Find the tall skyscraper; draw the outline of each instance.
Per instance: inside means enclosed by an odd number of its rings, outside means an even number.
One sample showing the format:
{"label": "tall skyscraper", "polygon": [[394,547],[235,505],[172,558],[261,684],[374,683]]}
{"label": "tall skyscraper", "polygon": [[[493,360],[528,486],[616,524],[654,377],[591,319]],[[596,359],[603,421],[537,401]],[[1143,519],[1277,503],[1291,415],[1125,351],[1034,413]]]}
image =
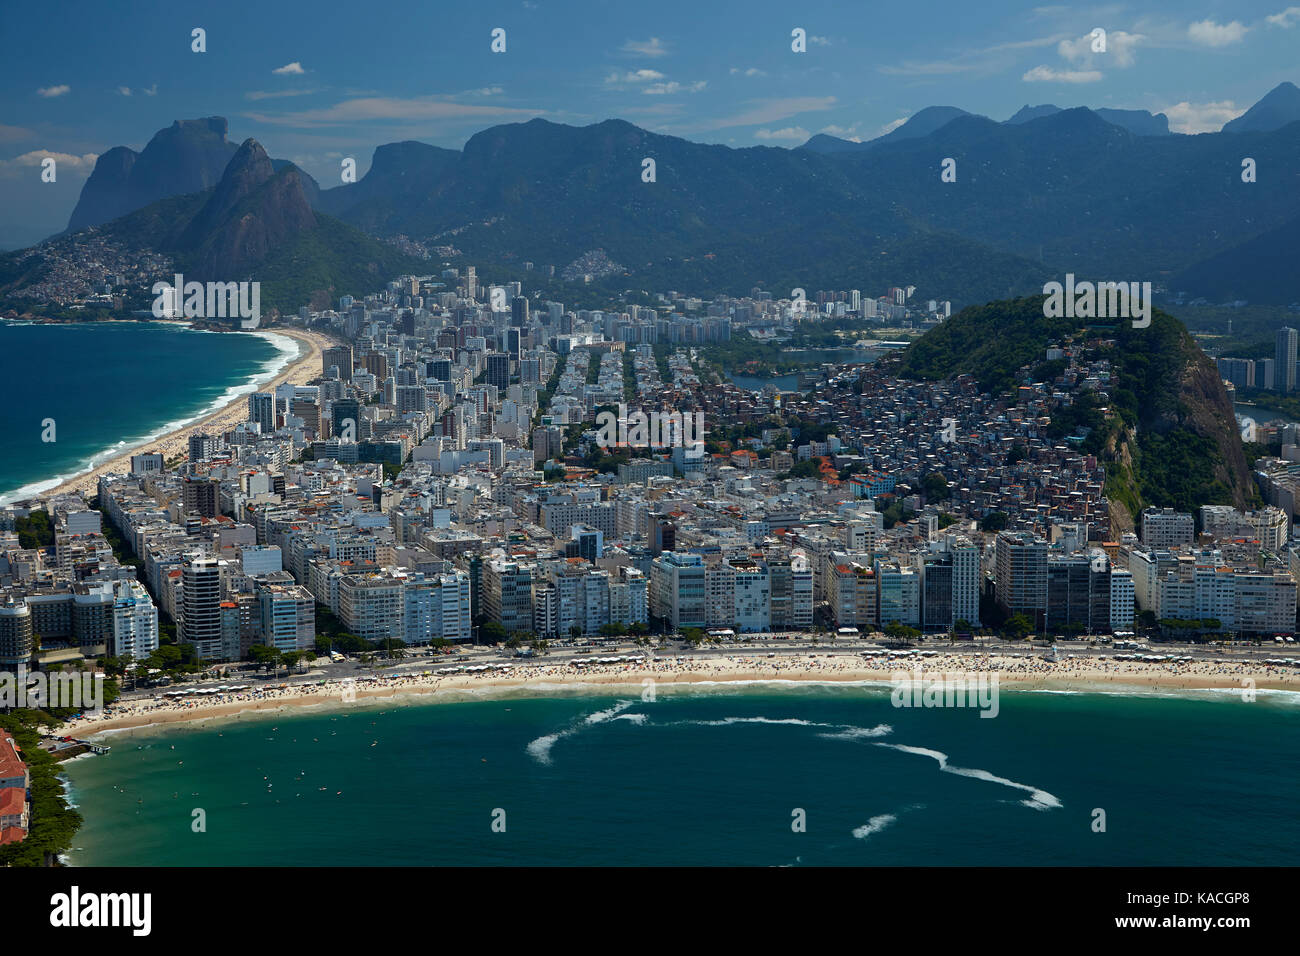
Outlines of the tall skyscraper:
{"label": "tall skyscraper", "polygon": [[324,349],[322,355],[322,365],[324,370],[333,367],[337,367],[341,378],[346,381],[351,379],[353,372],[353,355],[351,346],[344,345]]}
{"label": "tall skyscraper", "polygon": [[518,328],[527,327],[529,320],[529,302],[527,298],[522,296],[515,296],[511,302],[511,312],[512,314],[511,323],[514,327]]}
{"label": "tall skyscraper", "polygon": [[269,392],[254,392],[249,397],[249,422],[257,423],[261,429],[261,433],[265,435],[273,433],[276,429],[276,402],[274,394]]}
{"label": "tall skyscraper", "polygon": [[193,644],[199,657],[203,659],[211,659],[221,656],[221,572],[223,562],[209,555],[190,555],[182,568],[182,614],[180,637],[182,643]]}
{"label": "tall skyscraper", "polygon": [[0,605],[0,664],[10,667],[28,663],[34,654],[35,648],[31,610],[26,600],[9,595],[4,604]]}
{"label": "tall skyscraper", "polygon": [[1282,327],[1276,334],[1274,369],[1274,382],[1276,390],[1286,393],[1296,390],[1297,330],[1289,327]]}
{"label": "tall skyscraper", "polygon": [[486,376],[484,380],[486,384],[494,385],[499,389],[504,390],[509,387],[510,377],[510,355],[505,353],[494,353],[487,356]]}
{"label": "tall skyscraper", "polygon": [[953,553],[952,610],[954,623],[963,620],[975,627],[980,627],[979,602],[981,578],[979,549],[966,536],[948,536],[947,547]]}
{"label": "tall skyscraper", "polygon": [[360,406],[358,401],[354,399],[343,399],[334,401],[331,405],[331,430],[332,437],[353,442],[359,441],[360,437],[359,425],[360,419]]}
{"label": "tall skyscraper", "polygon": [[1028,533],[1001,531],[996,540],[996,589],[997,601],[1008,614],[1023,613],[1035,622],[1035,629],[1043,627],[1047,603],[1048,570],[1047,565],[1047,542]]}

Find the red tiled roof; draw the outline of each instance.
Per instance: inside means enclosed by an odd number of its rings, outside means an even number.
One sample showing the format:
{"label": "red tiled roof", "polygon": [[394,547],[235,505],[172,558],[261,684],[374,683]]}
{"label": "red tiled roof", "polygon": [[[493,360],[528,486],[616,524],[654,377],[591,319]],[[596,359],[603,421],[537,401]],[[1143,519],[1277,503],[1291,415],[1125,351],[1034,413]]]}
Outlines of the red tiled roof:
{"label": "red tiled roof", "polygon": [[26,770],[26,766],[20,755],[21,751],[13,738],[7,734],[0,733],[0,778],[7,778],[21,776]]}
{"label": "red tiled roof", "polygon": [[26,801],[26,794],[24,789],[17,787],[0,788],[0,816],[19,815],[23,812]]}

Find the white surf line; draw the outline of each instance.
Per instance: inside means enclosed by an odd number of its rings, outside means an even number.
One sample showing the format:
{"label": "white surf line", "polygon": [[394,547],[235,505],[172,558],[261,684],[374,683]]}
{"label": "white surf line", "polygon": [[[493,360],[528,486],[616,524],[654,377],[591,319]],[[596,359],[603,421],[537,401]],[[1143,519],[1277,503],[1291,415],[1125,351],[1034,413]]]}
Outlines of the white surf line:
{"label": "white surf line", "polygon": [[612,719],[639,702],[634,700],[620,701],[610,708],[590,714],[576,720],[566,729],[538,737],[525,746],[526,752],[544,766],[554,763],[550,751],[559,740],[577,734],[584,726],[601,723]]}
{"label": "white surf line", "polygon": [[982,780],[1025,791],[1031,794],[1030,799],[1020,801],[1023,805],[1039,810],[1046,810],[1063,807],[1060,800],[1055,796],[1041,789],[997,776],[988,771],[980,769],[958,767],[950,765],[948,755],[935,750],[899,744],[876,742],[876,746],[885,747],[907,753],[931,757],[939,764],[941,771]]}

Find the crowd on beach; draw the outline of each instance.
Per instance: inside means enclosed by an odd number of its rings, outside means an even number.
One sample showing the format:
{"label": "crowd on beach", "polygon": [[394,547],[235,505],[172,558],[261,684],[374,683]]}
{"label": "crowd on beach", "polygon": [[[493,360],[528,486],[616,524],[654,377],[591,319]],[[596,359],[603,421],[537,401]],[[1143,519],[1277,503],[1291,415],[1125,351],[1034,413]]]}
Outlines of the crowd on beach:
{"label": "crowd on beach", "polygon": [[647,658],[604,663],[594,660],[481,665],[471,668],[444,668],[341,679],[319,679],[251,687],[193,697],[158,696],[121,700],[97,713],[87,714],[76,722],[74,731],[89,733],[132,726],[215,717],[291,705],[317,705],[368,698],[482,688],[540,688],[562,685],[642,685],[647,679],[664,684],[706,682],[781,680],[886,682],[919,669],[923,678],[934,679],[953,673],[998,675],[999,681],[1008,684],[1042,683],[1084,689],[1093,684],[1124,684],[1154,686],[1166,689],[1239,688],[1266,685],[1300,690],[1300,668],[1275,666],[1252,661],[1212,660],[1149,662],[1086,657],[1052,660],[1039,657],[970,653],[917,657],[824,653],[803,655]]}

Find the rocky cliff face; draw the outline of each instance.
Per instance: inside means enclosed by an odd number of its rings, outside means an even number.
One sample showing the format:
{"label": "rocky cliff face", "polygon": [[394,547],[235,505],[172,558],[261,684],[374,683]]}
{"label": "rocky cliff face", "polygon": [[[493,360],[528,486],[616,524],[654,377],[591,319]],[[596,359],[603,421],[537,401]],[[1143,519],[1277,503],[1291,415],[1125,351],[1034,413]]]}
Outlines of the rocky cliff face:
{"label": "rocky cliff face", "polygon": [[1142,507],[1171,505],[1185,511],[1207,503],[1229,503],[1241,510],[1251,507],[1255,493],[1231,402],[1215,366],[1181,325],[1158,311],[1152,328],[1160,337],[1156,352],[1164,357],[1167,371],[1157,377],[1141,399],[1138,428],[1125,427],[1112,434],[1105,450],[1108,477],[1107,492],[1111,502],[1111,529],[1113,536],[1133,530]]}
{"label": "rocky cliff face", "polygon": [[[218,184],[241,148],[227,139],[228,125],[226,118],[214,116],[200,119],[175,121],[171,126],[157,132],[140,154],[124,146],[114,147],[100,156],[82,191],[68,224],[68,232],[109,222],[160,200],[211,190]],[[318,185],[299,170],[300,185],[310,205],[319,195]],[[267,159],[267,170],[258,169],[257,176],[291,167],[287,161]]]}
{"label": "rocky cliff face", "polygon": [[1186,410],[1180,423],[1213,441],[1223,457],[1212,468],[1213,477],[1231,490],[1234,507],[1245,510],[1252,495],[1253,487],[1232,405],[1215,364],[1194,343],[1184,364],[1180,385],[1180,399]]}
{"label": "rocky cliff face", "polygon": [[237,147],[226,139],[228,125],[224,117],[208,117],[203,119],[175,121],[171,127],[159,131],[139,154],[126,147],[116,147],[101,155],[91,176],[83,187],[82,193],[69,221],[68,231],[104,223],[161,199],[210,189],[218,181]]}
{"label": "rocky cliff face", "polygon": [[84,185],[78,203],[73,212],[68,227],[70,231],[110,221],[132,210],[128,200],[130,175],[138,155],[131,149],[119,146],[109,150],[99,156],[91,175]]}
{"label": "rocky cliff face", "polygon": [[256,140],[248,139],[240,146],[207,202],[187,227],[181,239],[181,247],[196,250],[191,268],[199,280],[232,281],[242,276],[266,259],[276,246],[290,241],[302,232],[316,227],[316,219],[310,207],[297,169],[289,165],[276,174],[266,152]]}

